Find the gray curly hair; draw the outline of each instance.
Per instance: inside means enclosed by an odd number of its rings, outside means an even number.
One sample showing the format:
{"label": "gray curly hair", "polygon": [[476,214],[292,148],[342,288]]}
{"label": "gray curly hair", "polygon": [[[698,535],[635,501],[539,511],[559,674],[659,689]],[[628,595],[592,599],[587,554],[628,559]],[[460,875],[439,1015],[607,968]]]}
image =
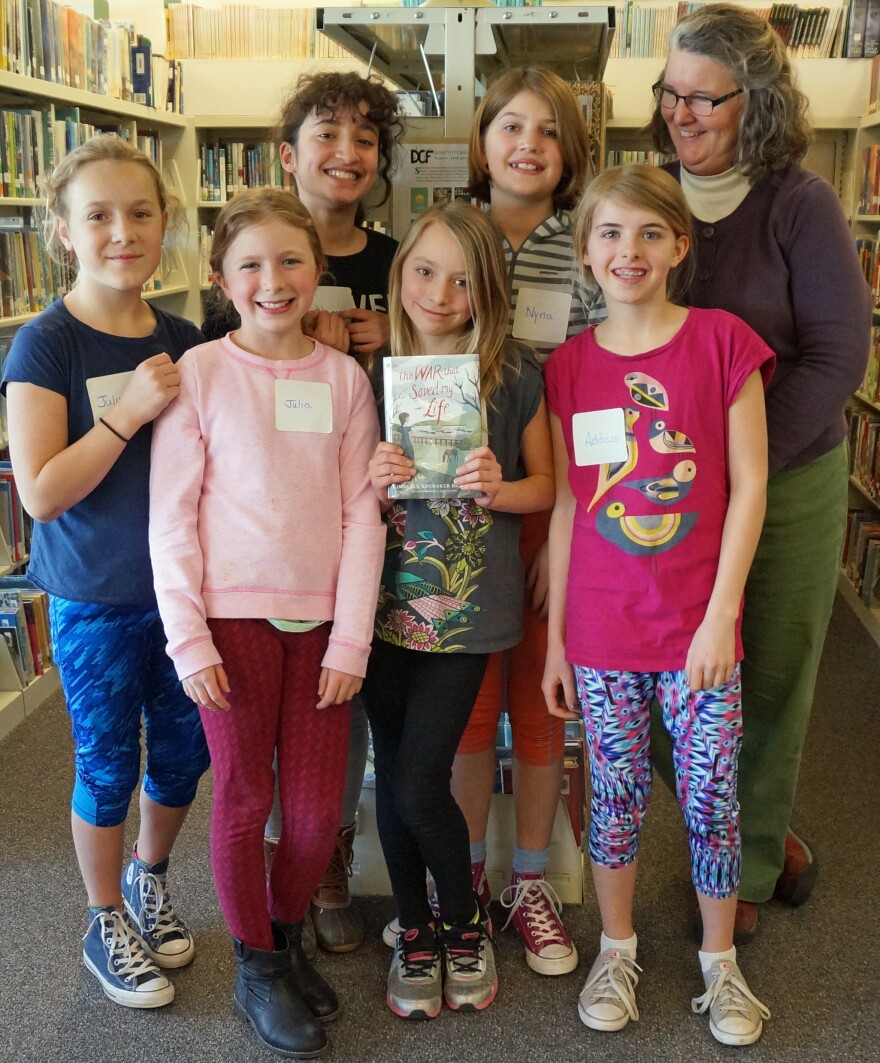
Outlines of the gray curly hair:
{"label": "gray curly hair", "polygon": [[[706,4],[680,20],[670,35],[669,47],[716,61],[726,68],[738,87],[744,89],[745,103],[741,115],[735,162],[752,185],[797,165],[804,157],[813,139],[813,130],[807,117],[808,99],[795,85],[789,58],[782,40],[763,18],[753,12],[729,3]],[[669,153],[675,150],[658,102],[655,102],[650,128],[657,150]]]}

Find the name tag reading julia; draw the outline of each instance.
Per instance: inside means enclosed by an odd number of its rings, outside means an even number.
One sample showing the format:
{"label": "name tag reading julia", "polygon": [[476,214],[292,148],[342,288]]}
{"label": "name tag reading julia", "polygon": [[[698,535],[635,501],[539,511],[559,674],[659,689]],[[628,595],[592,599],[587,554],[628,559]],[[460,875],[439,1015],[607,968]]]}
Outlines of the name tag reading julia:
{"label": "name tag reading julia", "polygon": [[513,337],[529,341],[538,341],[560,343],[566,340],[572,297],[570,293],[533,288],[521,288],[518,293],[512,332]]}
{"label": "name tag reading julia", "polygon": [[572,432],[576,466],[583,466],[627,461],[628,451],[623,408],[611,409],[574,414],[572,418]]}
{"label": "name tag reading julia", "polygon": [[86,386],[94,422],[97,426],[99,418],[103,416],[117,404],[133,375],[133,371],[128,371],[87,379]]}
{"label": "name tag reading julia", "polygon": [[311,309],[337,312],[351,309],[355,307],[355,303],[352,291],[349,287],[340,287],[328,285],[319,285],[316,290]]}
{"label": "name tag reading julia", "polygon": [[333,430],[333,415],[331,389],[328,383],[277,379],[275,383],[275,413],[276,429],[280,431],[305,432],[328,434]]}

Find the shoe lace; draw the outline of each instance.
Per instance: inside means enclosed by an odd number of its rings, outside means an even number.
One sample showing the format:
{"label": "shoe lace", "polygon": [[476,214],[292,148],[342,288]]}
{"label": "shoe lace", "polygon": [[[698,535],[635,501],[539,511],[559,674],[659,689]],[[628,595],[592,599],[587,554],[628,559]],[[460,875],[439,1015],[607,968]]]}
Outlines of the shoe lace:
{"label": "shoe lace", "polygon": [[402,949],[400,958],[402,967],[401,976],[407,979],[429,978],[433,975],[434,969],[439,961],[439,956],[436,950],[421,949],[407,951]]}
{"label": "shoe lace", "polygon": [[456,974],[479,974],[486,945],[486,938],[483,928],[475,925],[473,929],[455,930],[446,933],[446,951],[449,963]]}
{"label": "shoe lace", "polygon": [[559,919],[562,908],[562,904],[553,886],[544,878],[538,879],[525,879],[509,886],[501,893],[500,904],[511,911],[502,929],[507,929],[517,912],[521,912],[530,931],[541,945],[552,943],[564,943],[562,936],[564,930]]}
{"label": "shoe lace", "polygon": [[108,951],[108,971],[115,976],[122,978],[132,977],[136,980],[140,976],[155,972],[155,966],[143,950],[141,942],[123,914],[117,910],[109,913],[101,912],[96,916],[100,921],[101,936]]}
{"label": "shoe lace", "polygon": [[588,979],[581,993],[589,992],[591,1004],[602,1003],[623,1004],[631,1019],[638,1021],[639,1015],[635,1000],[635,988],[639,980],[636,971],[643,970],[627,955],[616,955],[608,958],[592,978]]}
{"label": "shoe lace", "polygon": [[692,1010],[698,1014],[703,1014],[717,1002],[721,1018],[728,1018],[734,1015],[749,1019],[749,1003],[756,1008],[763,1019],[770,1019],[770,1010],[751,993],[736,965],[723,965],[704,993],[692,1000]]}
{"label": "shoe lace", "polygon": [[339,835],[322,883],[327,888],[343,888],[347,879],[353,876],[353,846],[350,840],[341,834]]}
{"label": "shoe lace", "polygon": [[138,930],[160,939],[172,932],[186,932],[185,926],[175,913],[164,875],[157,875],[140,868],[136,882],[139,900],[138,911]]}

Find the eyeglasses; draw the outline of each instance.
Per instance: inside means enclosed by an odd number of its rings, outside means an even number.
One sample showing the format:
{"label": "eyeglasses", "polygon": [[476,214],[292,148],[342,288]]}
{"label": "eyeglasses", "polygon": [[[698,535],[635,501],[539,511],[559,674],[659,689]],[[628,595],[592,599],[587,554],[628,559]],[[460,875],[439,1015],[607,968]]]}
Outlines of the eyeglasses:
{"label": "eyeglasses", "polygon": [[657,82],[652,87],[652,92],[659,102],[661,108],[668,111],[674,111],[679,101],[683,101],[685,105],[692,114],[699,117],[710,116],[716,107],[744,92],[743,87],[713,99],[703,95],[680,95],[662,84],[662,82]]}

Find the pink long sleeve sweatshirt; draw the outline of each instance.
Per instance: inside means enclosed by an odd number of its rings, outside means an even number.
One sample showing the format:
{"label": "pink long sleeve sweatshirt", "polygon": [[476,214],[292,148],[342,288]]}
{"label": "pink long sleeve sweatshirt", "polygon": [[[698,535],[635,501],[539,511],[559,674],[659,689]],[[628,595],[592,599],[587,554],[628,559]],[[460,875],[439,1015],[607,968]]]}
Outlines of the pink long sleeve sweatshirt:
{"label": "pink long sleeve sweatshirt", "polygon": [[[261,618],[333,621],[324,667],[364,677],[371,642],[385,539],[378,501],[369,481],[368,464],[379,438],[377,411],[367,376],[352,358],[318,343],[306,359],[278,361],[261,358],[238,348],[228,337],[190,349],[180,360],[181,392],[154,424],[150,489],[150,547],[157,597],[171,655],[180,679],[221,661],[205,618]],[[300,415],[304,402],[320,430],[280,430],[275,419]]]}

